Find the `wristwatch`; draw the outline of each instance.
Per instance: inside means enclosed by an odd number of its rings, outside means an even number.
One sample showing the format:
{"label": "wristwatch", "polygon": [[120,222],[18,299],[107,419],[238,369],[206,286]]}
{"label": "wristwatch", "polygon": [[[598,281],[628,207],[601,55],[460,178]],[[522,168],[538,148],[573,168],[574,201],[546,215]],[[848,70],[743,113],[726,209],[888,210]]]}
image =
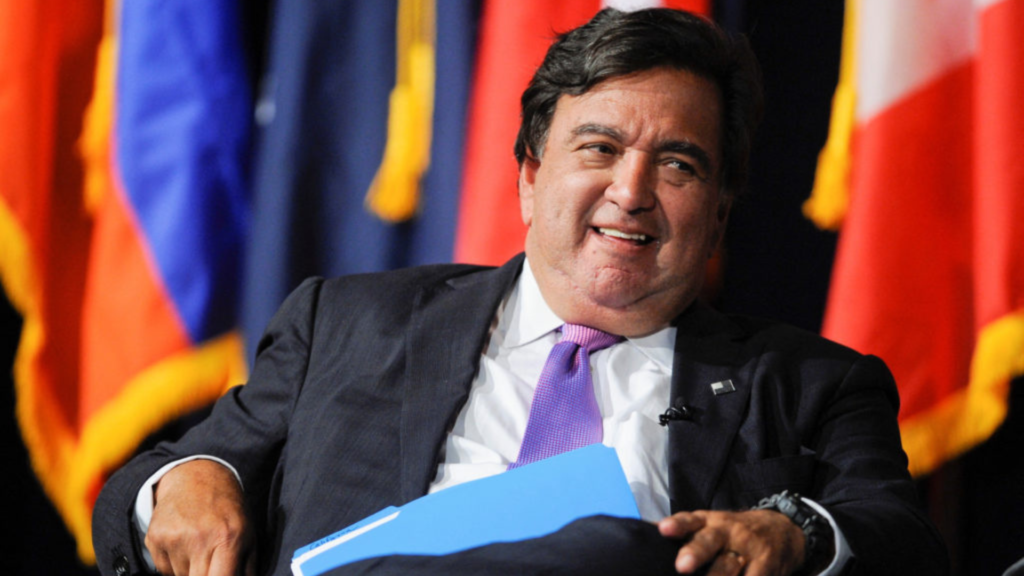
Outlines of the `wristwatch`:
{"label": "wristwatch", "polygon": [[835,553],[834,533],[830,523],[818,514],[816,510],[802,500],[799,494],[794,493],[790,494],[788,490],[761,500],[752,510],[774,510],[785,515],[802,530],[805,536],[805,558],[803,566],[796,574],[803,575],[816,575],[830,564]]}

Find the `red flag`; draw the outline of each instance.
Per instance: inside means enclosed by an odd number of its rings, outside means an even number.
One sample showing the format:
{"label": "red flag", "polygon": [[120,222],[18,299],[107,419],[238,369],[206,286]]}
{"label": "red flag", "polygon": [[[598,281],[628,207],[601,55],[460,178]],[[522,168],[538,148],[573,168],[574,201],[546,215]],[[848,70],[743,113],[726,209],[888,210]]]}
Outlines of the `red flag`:
{"label": "red flag", "polygon": [[[63,359],[78,352],[83,343],[79,328],[82,314],[81,302],[86,274],[81,255],[88,247],[92,228],[83,193],[83,170],[75,146],[91,96],[97,51],[103,31],[103,3],[98,0],[68,3],[0,1],[0,134],[0,277],[11,301],[25,319],[14,368],[17,415],[27,444],[39,449],[32,451],[34,469],[41,475],[65,467],[79,417],[74,384],[80,379],[81,365]],[[73,529],[88,530],[89,517],[83,506],[65,518]],[[43,484],[55,502],[62,487]],[[91,556],[91,546],[79,547],[83,557]]]}
{"label": "red flag", "polygon": [[[1009,380],[1024,372],[1024,227],[1024,165],[1019,160],[1024,154],[1024,46],[1014,36],[1024,23],[1024,1],[921,0],[904,2],[864,1],[849,3],[844,60],[830,140],[823,153],[814,195],[806,208],[822,222],[843,220],[823,334],[866,353],[880,355],[892,368],[901,392],[900,427],[913,474],[924,474],[987,438],[1005,418]],[[848,158],[849,175],[840,173]]]}
{"label": "red flag", "polygon": [[512,151],[519,124],[519,98],[556,34],[569,30],[585,22],[605,5],[624,9],[659,5],[707,14],[708,0],[673,0],[657,2],[582,0],[522,0],[514,2],[485,1],[480,27],[476,71],[469,109],[469,125],[465,148],[463,185],[454,253],[454,261],[498,265],[523,249],[526,229],[521,220],[517,192],[518,169]]}

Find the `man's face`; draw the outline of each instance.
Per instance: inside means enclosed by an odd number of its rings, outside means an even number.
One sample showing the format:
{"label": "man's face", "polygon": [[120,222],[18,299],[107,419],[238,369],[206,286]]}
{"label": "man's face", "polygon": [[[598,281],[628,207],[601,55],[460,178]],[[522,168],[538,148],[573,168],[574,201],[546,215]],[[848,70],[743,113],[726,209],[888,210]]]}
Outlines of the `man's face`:
{"label": "man's face", "polygon": [[705,264],[722,235],[730,204],[719,191],[720,163],[720,96],[714,83],[686,71],[660,68],[604,81],[581,96],[563,96],[558,100],[540,159],[526,159],[520,171],[520,198],[522,218],[527,226],[526,252],[546,301],[561,318],[627,336],[641,336],[665,327],[694,300],[704,278]]}

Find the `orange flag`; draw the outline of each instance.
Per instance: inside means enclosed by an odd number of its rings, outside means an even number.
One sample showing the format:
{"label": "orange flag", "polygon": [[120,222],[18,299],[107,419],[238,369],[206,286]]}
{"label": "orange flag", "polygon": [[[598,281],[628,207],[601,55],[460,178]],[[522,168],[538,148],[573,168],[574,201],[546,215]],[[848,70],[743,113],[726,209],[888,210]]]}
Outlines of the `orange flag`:
{"label": "orange flag", "polygon": [[[82,163],[75,144],[81,132],[87,106],[92,97],[98,47],[103,33],[104,8],[101,0],[65,3],[1,0],[0,5],[0,195],[0,278],[12,303],[25,319],[14,368],[17,414],[27,443],[39,448],[31,454],[36,472],[67,471],[68,456],[74,452],[72,437],[81,420],[76,389],[82,370],[80,363],[65,360],[83,346],[80,327],[86,272],[81,257],[90,245],[92,222],[86,206]],[[78,506],[65,520],[82,534],[88,529],[89,517],[86,506]],[[100,483],[82,483],[78,474],[72,488],[82,502],[96,497]],[[51,484],[48,491],[55,501],[70,490]],[[92,555],[88,543],[79,549],[85,559]],[[65,487],[71,482],[67,474],[61,474]]]}
{"label": "orange flag", "polygon": [[[91,510],[105,477],[133,453],[140,442],[170,419],[209,404],[231,385],[244,381],[246,369],[231,307],[244,205],[222,200],[244,195],[238,151],[248,149],[245,137],[249,119],[241,59],[232,67],[213,57],[232,44],[226,31],[237,25],[227,2],[159,3],[82,0],[76,2],[0,0],[0,279],[13,305],[25,319],[14,367],[17,416],[34,471],[77,542],[80,559],[92,562]],[[213,77],[195,77],[194,62],[202,62]],[[187,55],[166,46],[189,49]],[[130,81],[117,84],[119,74]]]}
{"label": "orange flag", "polygon": [[1024,373],[1024,164],[1024,44],[1018,38],[1024,26],[1024,0],[849,0],[841,71],[829,141],[822,153],[814,192],[804,211],[825,228],[842,225],[823,330],[824,335],[862,351],[881,356],[892,368],[901,392],[900,426],[912,473],[922,475],[989,437],[1006,416],[1009,381]]}

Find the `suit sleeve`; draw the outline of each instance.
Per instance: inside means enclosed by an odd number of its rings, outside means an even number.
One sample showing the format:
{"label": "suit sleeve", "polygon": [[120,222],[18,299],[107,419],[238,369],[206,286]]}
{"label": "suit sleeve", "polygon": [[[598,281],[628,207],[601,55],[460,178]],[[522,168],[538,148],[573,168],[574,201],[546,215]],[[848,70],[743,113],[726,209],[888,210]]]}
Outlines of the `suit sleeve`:
{"label": "suit sleeve", "polygon": [[850,573],[867,575],[908,574],[947,574],[949,569],[945,548],[939,535],[919,504],[916,488],[907,471],[907,459],[902,449],[896,416],[899,408],[898,394],[891,374],[878,358],[867,356],[854,363],[818,422],[816,447],[819,463],[816,494],[811,496],[831,513],[849,543],[855,559]]}
{"label": "suit sleeve", "polygon": [[176,442],[158,444],[153,450],[140,454],[109,478],[96,501],[93,516],[93,534],[98,566],[103,575],[146,574],[141,543],[135,533],[132,515],[139,489],[152,474],[167,463],[185,457],[201,454],[221,458],[235,467],[243,483],[252,520],[258,523],[281,448],[286,436],[290,415],[305,379],[319,293],[322,279],[309,279],[290,295],[272,320],[258,347],[256,359],[249,383],[232,389],[216,403],[210,416]]}

